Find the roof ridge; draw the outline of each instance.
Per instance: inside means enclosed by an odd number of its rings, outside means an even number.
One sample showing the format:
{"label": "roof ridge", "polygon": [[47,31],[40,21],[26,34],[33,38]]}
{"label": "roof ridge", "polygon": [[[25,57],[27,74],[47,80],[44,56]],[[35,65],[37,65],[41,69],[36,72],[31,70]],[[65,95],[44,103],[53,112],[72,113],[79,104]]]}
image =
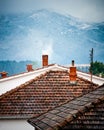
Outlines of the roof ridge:
{"label": "roof ridge", "polygon": [[8,95],[13,93],[19,89],[20,89],[27,86],[28,85],[32,83],[32,82],[37,80],[46,75],[49,71],[47,71],[43,74],[41,74],[33,79],[30,80],[20,85],[15,88],[10,90],[11,91],[8,91],[5,93],[1,95],[0,96],[0,100],[6,96],[8,96]]}
{"label": "roof ridge", "polygon": [[1,96],[0,94],[0,100],[6,96],[9,96],[7,95],[11,94],[19,89],[20,89],[24,87],[33,81],[34,79],[31,80],[26,82],[25,83],[18,86],[17,87],[10,90],[5,93],[4,92]]}
{"label": "roof ridge", "polygon": [[[49,64],[48,66],[44,67],[43,66],[38,68],[33,69],[31,72],[39,70],[50,67],[50,66],[54,66],[56,64]],[[8,78],[16,76],[23,74],[28,73],[28,71],[24,72],[23,72],[16,74],[5,77]],[[5,78],[0,78],[0,80],[3,79]]]}
{"label": "roof ridge", "polygon": [[[4,92],[1,96],[0,94],[0,100],[6,96],[8,96],[8,95],[13,93],[19,89],[23,88],[24,87],[25,87],[30,84],[34,81],[36,81],[46,75],[48,74],[46,73],[53,72],[61,72],[63,71],[61,70],[47,70],[47,72],[46,70],[44,74],[40,74],[40,75],[35,77],[35,78],[28,81],[18,86],[17,87],[10,90],[5,93]],[[67,70],[62,70],[65,72],[67,72]]]}
{"label": "roof ridge", "polygon": [[[68,70],[47,70],[47,72],[46,70],[44,74],[40,74],[40,75],[35,77],[35,78],[28,81],[18,86],[17,86],[14,88],[10,90],[5,93],[4,92],[1,96],[0,94],[0,100],[6,96],[9,96],[7,95],[11,94],[19,89],[20,89],[27,86],[28,85],[32,83],[32,82],[37,80],[46,75],[47,73],[52,72],[63,72],[61,71],[66,72],[68,72]],[[88,80],[78,76],[78,78],[79,78],[89,83],[92,83],[92,85],[97,85],[99,84],[96,84]],[[97,86],[96,90],[98,88]],[[52,65],[53,65],[53,64],[52,63]],[[99,87],[100,87],[101,86],[99,86]]]}

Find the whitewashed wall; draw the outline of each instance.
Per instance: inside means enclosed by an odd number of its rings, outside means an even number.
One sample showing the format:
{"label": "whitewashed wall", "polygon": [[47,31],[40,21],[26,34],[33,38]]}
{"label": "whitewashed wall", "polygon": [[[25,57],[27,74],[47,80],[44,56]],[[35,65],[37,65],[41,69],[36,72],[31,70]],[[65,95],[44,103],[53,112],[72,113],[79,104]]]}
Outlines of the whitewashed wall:
{"label": "whitewashed wall", "polygon": [[25,120],[0,120],[0,130],[34,130],[36,129]]}

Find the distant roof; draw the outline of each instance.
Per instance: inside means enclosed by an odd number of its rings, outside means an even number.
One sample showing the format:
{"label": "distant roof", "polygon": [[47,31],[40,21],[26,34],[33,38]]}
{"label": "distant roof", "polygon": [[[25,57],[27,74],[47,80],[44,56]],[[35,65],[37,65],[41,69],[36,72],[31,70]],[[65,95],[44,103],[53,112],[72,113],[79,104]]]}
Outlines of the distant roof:
{"label": "distant roof", "polygon": [[77,84],[75,85],[70,84],[69,79],[69,71],[67,70],[61,69],[63,70],[49,70],[35,78],[11,90],[0,96],[0,119],[27,119],[32,117],[36,117],[41,115],[49,111],[50,110],[54,109],[76,98],[92,91],[99,87],[99,86],[87,80],[77,77]]}
{"label": "distant roof", "polygon": [[53,110],[46,112],[48,113],[43,114],[40,116],[36,118],[32,118],[28,120],[29,123],[40,130],[62,130],[79,129],[96,129],[96,130],[100,129],[104,129],[104,85],[101,86],[95,90],[84,95],[79,97],[75,98],[69,102],[62,105],[58,107]]}

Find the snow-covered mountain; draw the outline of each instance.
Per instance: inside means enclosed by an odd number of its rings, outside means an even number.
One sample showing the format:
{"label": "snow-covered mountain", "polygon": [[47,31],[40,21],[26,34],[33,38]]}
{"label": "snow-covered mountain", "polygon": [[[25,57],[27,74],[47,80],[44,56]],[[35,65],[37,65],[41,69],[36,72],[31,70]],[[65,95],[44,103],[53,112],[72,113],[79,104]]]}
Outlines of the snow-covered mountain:
{"label": "snow-covered mountain", "polygon": [[104,53],[104,22],[100,23],[90,23],[82,21],[76,18],[69,15],[63,15],[52,11],[46,10],[38,10],[30,13],[15,14],[11,14],[5,15],[0,16],[0,60],[31,60],[38,61],[40,62],[42,53],[43,54],[49,54],[49,62],[51,63],[68,64],[70,63],[72,59],[74,59],[76,63],[89,63],[90,59],[89,58],[89,56],[90,51],[93,47],[94,51],[94,60],[100,61],[104,62],[104,57],[103,59]]}

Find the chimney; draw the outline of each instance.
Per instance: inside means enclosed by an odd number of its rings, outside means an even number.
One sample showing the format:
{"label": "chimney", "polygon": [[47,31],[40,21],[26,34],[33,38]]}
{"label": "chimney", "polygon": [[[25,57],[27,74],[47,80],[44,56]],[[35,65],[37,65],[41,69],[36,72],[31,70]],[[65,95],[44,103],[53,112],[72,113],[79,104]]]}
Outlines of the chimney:
{"label": "chimney", "polygon": [[48,66],[48,55],[42,55],[42,64],[43,68],[44,66]]}
{"label": "chimney", "polygon": [[0,72],[1,76],[1,78],[6,78],[8,73],[6,72]]}
{"label": "chimney", "polygon": [[30,64],[27,65],[27,70],[28,72],[33,71],[32,65]]}
{"label": "chimney", "polygon": [[74,60],[72,60],[72,66],[70,67],[70,71],[69,75],[70,83],[72,84],[76,84],[76,76],[77,78],[76,67],[74,65]]}

